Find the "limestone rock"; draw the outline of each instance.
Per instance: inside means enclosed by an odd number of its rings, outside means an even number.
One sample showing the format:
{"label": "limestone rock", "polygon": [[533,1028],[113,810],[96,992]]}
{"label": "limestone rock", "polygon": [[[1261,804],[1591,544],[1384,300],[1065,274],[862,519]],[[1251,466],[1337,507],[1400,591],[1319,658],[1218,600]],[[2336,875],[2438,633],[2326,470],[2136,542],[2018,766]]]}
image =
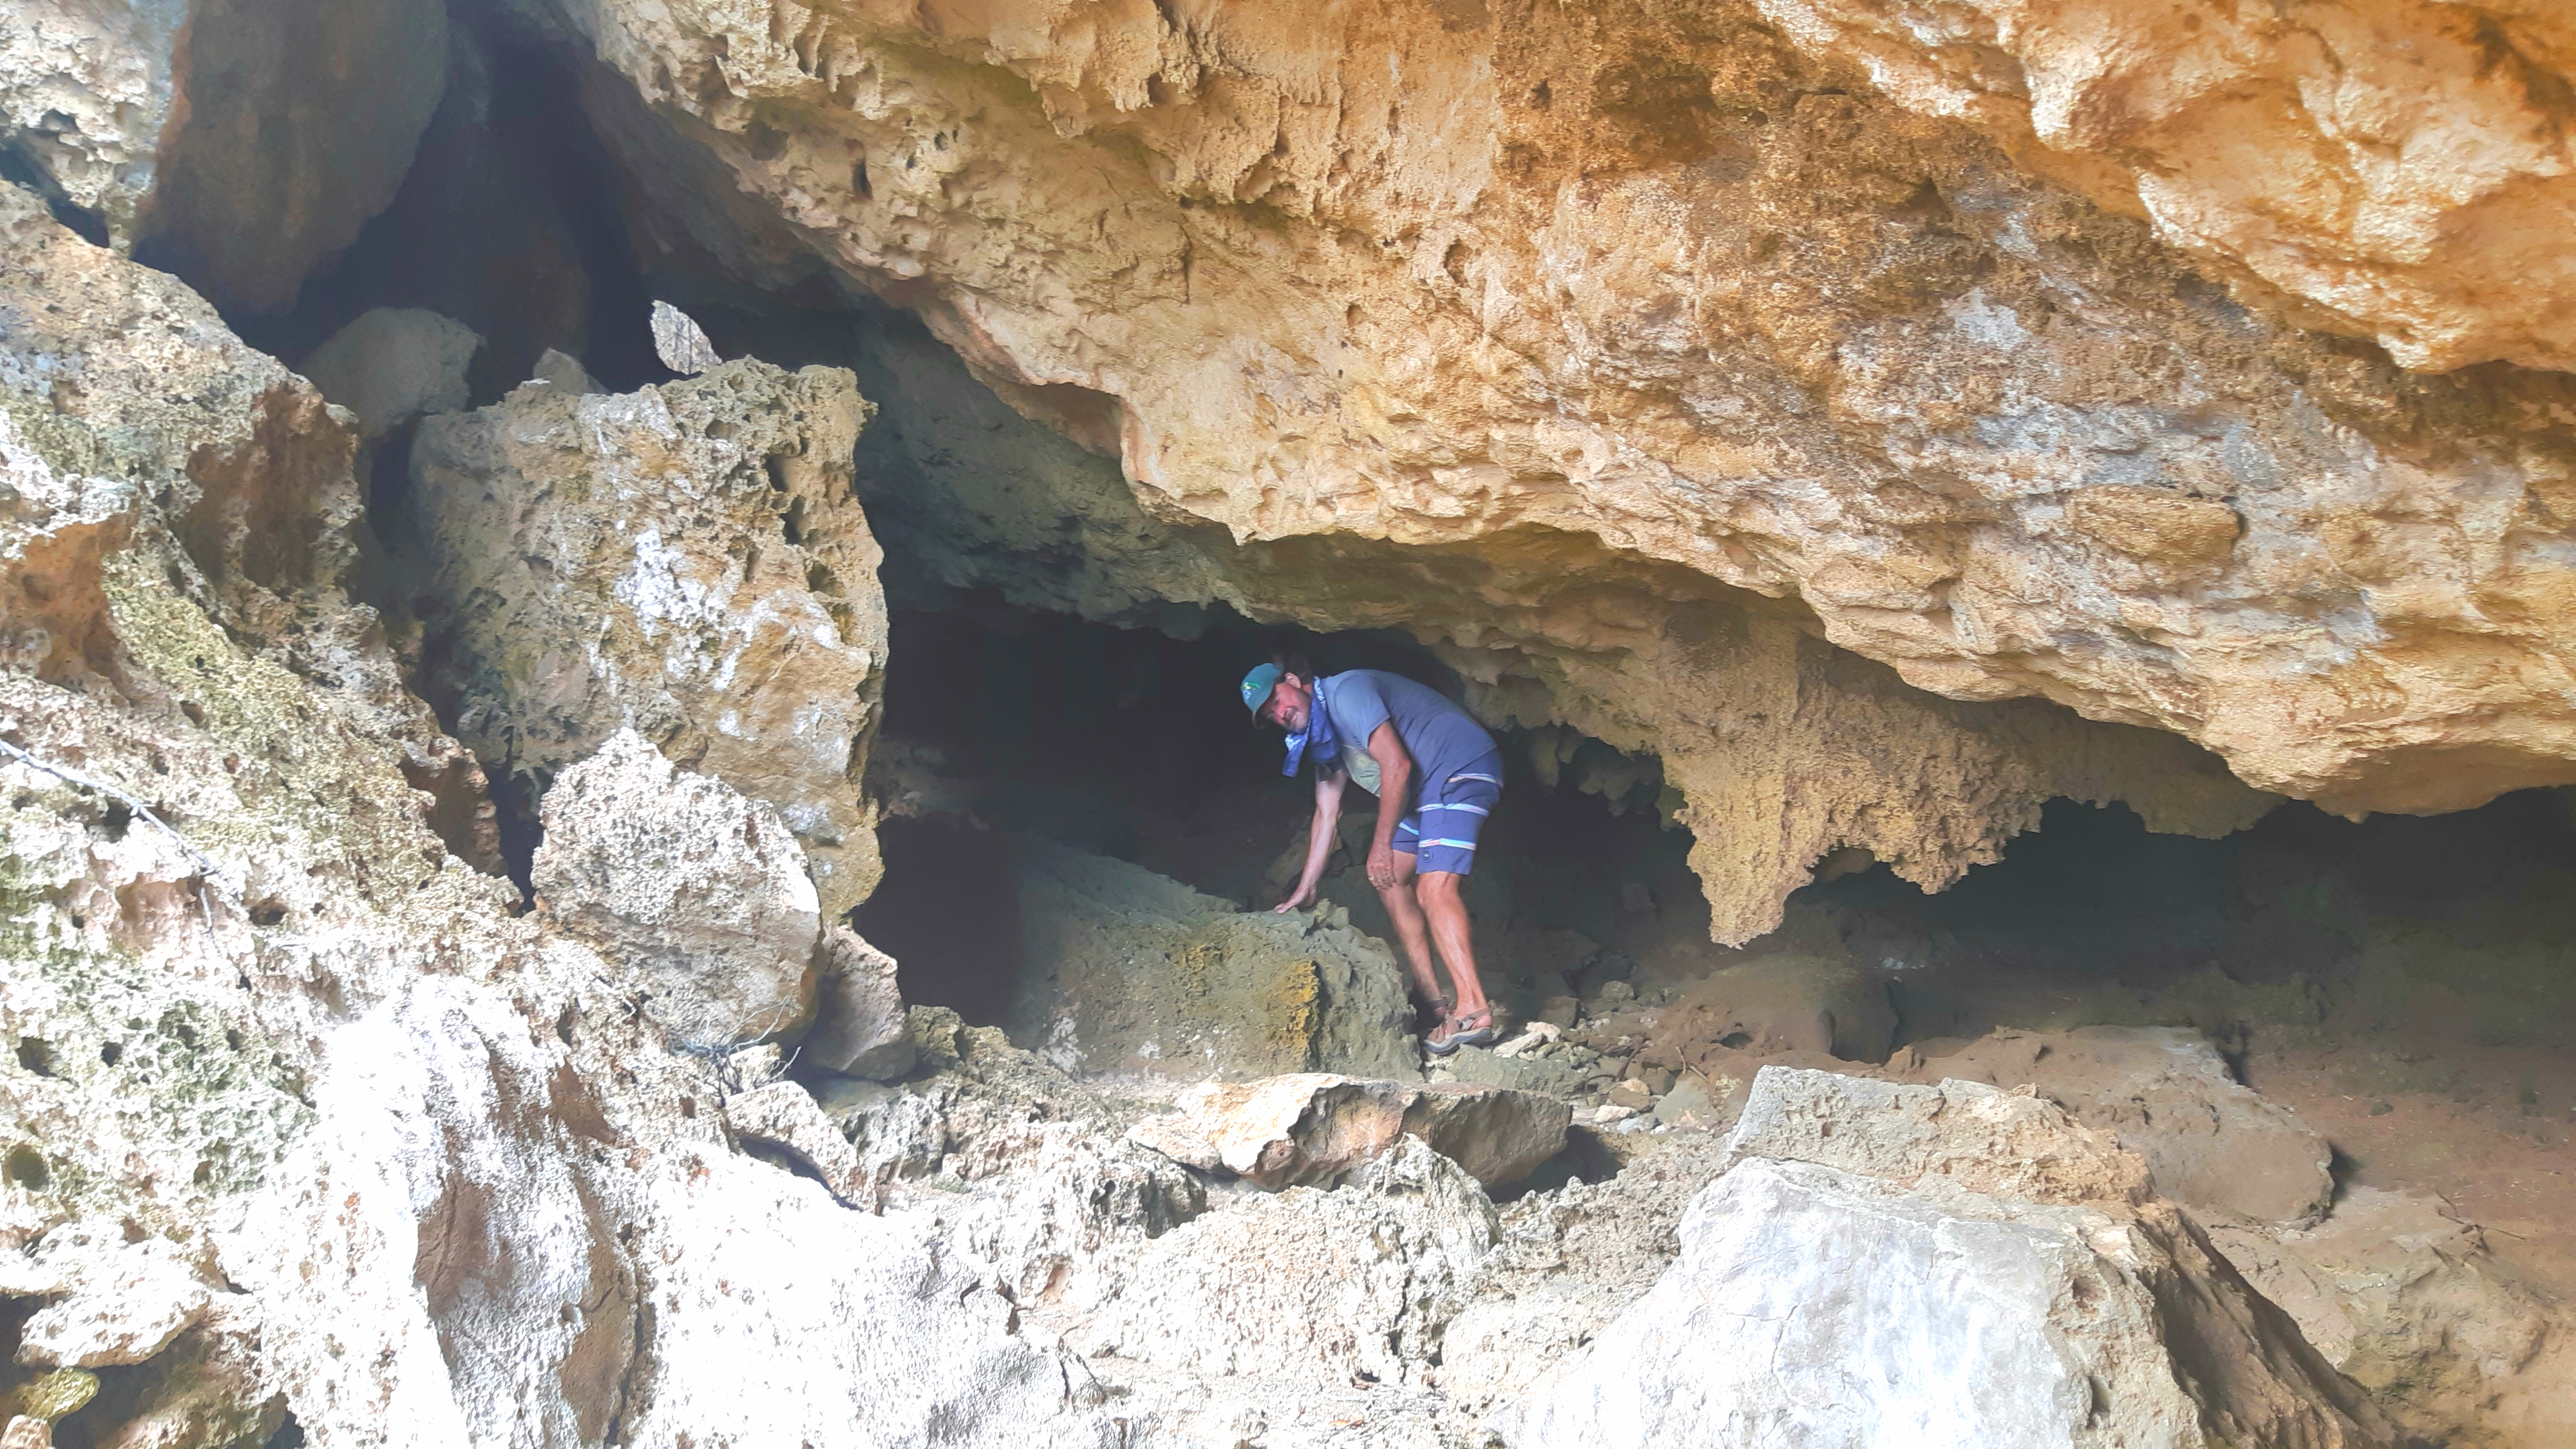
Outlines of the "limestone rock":
{"label": "limestone rock", "polygon": [[812,1094],[795,1082],[775,1081],[725,1099],[724,1117],[727,1127],[739,1137],[783,1153],[845,1203],[868,1203],[870,1182],[850,1141],[833,1126]]}
{"label": "limestone rock", "polygon": [[816,1022],[799,1047],[803,1060],[823,1070],[843,1075],[884,1080],[901,1076],[912,1068],[917,1057],[898,987],[896,962],[847,928],[836,923],[825,929],[821,950],[818,1012]]}
{"label": "limestone rock", "polygon": [[703,374],[721,362],[700,326],[685,313],[665,302],[656,301],[651,308],[650,329],[657,354],[664,366],[685,376]]}
{"label": "limestone rock", "polygon": [[1180,1094],[1172,1115],[1141,1120],[1129,1129],[1129,1138],[1201,1170],[1222,1170],[1273,1190],[1292,1185],[1333,1185],[1392,1148],[1400,1135],[1420,1139],[1490,1190],[1512,1185],[1562,1148],[1570,1110],[1564,1102],[1532,1093],[1492,1087],[1364,1081],[1311,1072],[1242,1083],[1211,1081]]}
{"label": "limestone rock", "polygon": [[572,394],[588,394],[604,391],[579,360],[553,348],[547,348],[540,355],[532,372],[531,381],[538,381]]}
{"label": "limestone rock", "polygon": [[87,4],[34,0],[0,15],[0,135],[71,205],[97,214],[120,247],[142,241],[219,299],[269,311],[291,304],[307,270],[354,239],[362,223],[390,202],[444,87],[448,17],[438,0],[404,0],[354,7],[318,0]]}
{"label": "limestone rock", "polygon": [[536,788],[622,726],[638,729],[675,761],[776,807],[805,846],[827,916],[862,901],[880,874],[872,823],[859,783],[882,692],[887,623],[876,571],[881,554],[849,489],[852,442],[871,410],[841,371],[813,368],[794,374],[742,360],[695,379],[620,395],[584,395],[557,386],[523,387],[492,408],[424,420],[412,451],[415,503],[437,594],[453,605],[433,626],[444,671],[431,685],[453,705],[460,735],[490,767]]}
{"label": "limestone rock", "polygon": [[2215,1224],[2210,1237],[2254,1287],[2296,1319],[2304,1335],[2338,1369],[2374,1392],[2408,1430],[2429,1442],[2473,1441],[2478,1434],[2505,1435],[2508,1442],[2550,1443],[2576,1431],[2576,1351],[2552,1329],[2553,1302],[2494,1257],[2478,1229],[2457,1219],[2437,1200],[2357,1186],[2348,1189],[2325,1221],[2307,1229],[2255,1224]]}
{"label": "limestone rock", "polygon": [[544,837],[531,866],[536,889],[559,925],[600,945],[661,1024],[690,1046],[721,1046],[794,1032],[810,1020],[814,1009],[814,959],[823,919],[800,852],[775,811],[712,778],[679,770],[630,728],[613,734],[596,754],[564,771],[543,800]]}
{"label": "limestone rock", "polygon": [[1127,1251],[1113,1272],[1096,1275],[1094,1297],[1077,1305],[1067,1342],[1089,1355],[1107,1353],[1210,1377],[1254,1372],[1334,1380],[1362,1374],[1382,1384],[1408,1383],[1436,1353],[1442,1330],[1495,1241],[1494,1210],[1470,1176],[1417,1139],[1403,1137],[1332,1192],[1299,1186],[1211,1211]]}
{"label": "limestone rock", "polygon": [[327,398],[358,413],[364,434],[371,439],[417,415],[463,411],[469,401],[466,368],[483,340],[466,325],[420,308],[374,308],[354,319],[306,358],[301,370]]}
{"label": "limestone rock", "polygon": [[28,1260],[0,1265],[0,1293],[51,1300],[27,1319],[20,1335],[19,1361],[36,1367],[85,1369],[138,1364],[158,1353],[207,1313],[212,1293],[184,1252],[165,1239],[149,1238],[129,1243],[119,1222],[92,1220],[57,1227],[37,1241]]}
{"label": "limestone rock", "polygon": [[2330,1144],[2291,1113],[2237,1083],[2214,1048],[2198,1032],[2172,1028],[2089,1027],[2066,1033],[2000,1032],[1913,1068],[1914,1079],[1959,1078],[2009,1088],[2029,1083],[2080,1121],[2143,1156],[2154,1192],[2197,1210],[2270,1222],[2308,1222],[2324,1215],[2334,1196]]}
{"label": "limestone rock", "polygon": [[[1878,0],[1737,0],[1679,11],[1558,9],[1134,12],[1068,29],[1036,2],[959,13],[759,6],[768,30],[721,6],[557,5],[563,23],[634,87],[592,111],[663,199],[666,231],[785,282],[814,250],[852,282],[897,297],[1009,405],[1118,462],[997,529],[960,515],[947,555],[1104,614],[1136,598],[1223,599],[1323,627],[1408,626],[1457,650],[1480,682],[1520,679],[1511,712],[1661,755],[1694,829],[1729,838],[1699,863],[1729,941],[1741,940],[1822,855],[1856,846],[1937,886],[2029,822],[2024,792],[2146,799],[2149,819],[2207,831],[2255,806],[2188,750],[2154,767],[2121,725],[2185,734],[2250,784],[2350,811],[2451,809],[2572,774],[2565,559],[2515,542],[2561,531],[2572,457],[2564,376],[2503,367],[2431,378],[2401,370],[2500,356],[2561,367],[2567,28],[2524,0],[2496,19],[2319,0],[2287,29],[2255,18],[2189,33],[2186,5],[1982,0],[1935,24]],[[2340,315],[2400,349],[2399,362],[2302,328]],[[972,485],[982,501],[1070,459]],[[1125,551],[1060,561],[1066,532]]]}
{"label": "limestone rock", "polygon": [[[2507,5],[2490,33],[2438,12],[2343,3],[2305,6],[2297,35],[2245,16],[2206,27],[2183,5],[2111,6],[2084,0],[1978,0],[1935,26],[1871,0],[1763,0],[1763,10],[1800,47],[1860,64],[1887,94],[1916,111],[1962,118],[2000,140],[2021,160],[2117,209],[2148,216],[2160,237],[2249,286],[2298,298],[2302,320],[2374,338],[2407,366],[2437,371],[2501,357],[2538,368],[2576,366],[2576,270],[2548,240],[2570,208],[2563,149],[2542,137],[2567,114],[2565,93],[2546,82],[2576,70],[2576,30],[2547,6]],[[2331,85],[2335,98],[2322,106],[2297,102]],[[2456,156],[2438,169],[2414,158]],[[2493,283],[2514,277],[2510,300]]]}
{"label": "limestone rock", "polygon": [[2048,1103],[1965,1082],[1918,1088],[1770,1067],[1758,1075],[1728,1152],[1732,1167],[1694,1200],[1680,1227],[1681,1257],[1654,1289],[1599,1337],[1587,1356],[1514,1415],[1513,1444],[1835,1445],[1899,1422],[1928,1442],[1999,1445],[2387,1444],[2393,1434],[2356,1388],[2335,1376],[2280,1312],[2251,1291],[2183,1216],[2143,1193],[2143,1166]]}
{"label": "limestone rock", "polygon": [[1069,1072],[1198,1082],[1215,1073],[1235,1080],[1315,1070],[1371,1079],[1417,1078],[1419,1071],[1409,1030],[1411,1014],[1398,968],[1382,944],[1343,924],[1303,915],[1244,913],[1143,868],[1031,837],[1012,842],[1025,963],[1005,1024],[1013,1040]]}
{"label": "limestone rock", "polygon": [[1845,961],[1815,956],[1785,955],[1764,957],[1718,971],[1687,988],[1680,998],[1662,1010],[1644,1052],[1655,1063],[1676,1068],[1705,1066],[1712,1048],[1766,1052],[1799,1050],[1870,1062],[1885,1060],[1897,1022],[1884,987]]}

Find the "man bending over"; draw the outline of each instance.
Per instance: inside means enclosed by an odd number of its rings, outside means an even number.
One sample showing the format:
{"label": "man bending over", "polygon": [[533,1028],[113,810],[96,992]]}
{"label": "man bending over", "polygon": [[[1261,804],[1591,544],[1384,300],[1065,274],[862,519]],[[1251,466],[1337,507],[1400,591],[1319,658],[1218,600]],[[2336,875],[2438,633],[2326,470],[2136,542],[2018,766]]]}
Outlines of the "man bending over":
{"label": "man bending over", "polygon": [[[1384,671],[1358,670],[1317,678],[1301,657],[1281,656],[1246,673],[1240,696],[1257,721],[1277,725],[1289,734],[1284,773],[1294,777],[1304,759],[1316,763],[1315,810],[1306,862],[1295,892],[1276,909],[1285,912],[1312,903],[1336,834],[1344,788],[1353,778],[1379,801],[1365,872],[1393,920],[1420,1001],[1438,1008],[1442,1018],[1425,1040],[1434,1056],[1495,1040],[1497,1028],[1473,958],[1470,923],[1459,888],[1473,866],[1479,833],[1501,790],[1502,770],[1497,744],[1460,706],[1418,682]],[[1431,958],[1434,944],[1455,988],[1454,1000],[1442,992]]]}

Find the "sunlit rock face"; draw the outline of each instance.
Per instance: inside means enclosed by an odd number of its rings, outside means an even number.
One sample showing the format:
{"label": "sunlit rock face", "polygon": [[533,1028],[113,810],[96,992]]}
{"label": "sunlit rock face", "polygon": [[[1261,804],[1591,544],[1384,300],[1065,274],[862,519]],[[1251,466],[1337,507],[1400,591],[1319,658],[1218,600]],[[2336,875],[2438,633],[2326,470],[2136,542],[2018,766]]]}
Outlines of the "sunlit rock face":
{"label": "sunlit rock face", "polygon": [[[2447,809],[2571,775],[2565,538],[2576,387],[2560,373],[2494,366],[2430,377],[2397,365],[2565,361],[2558,274],[2528,239],[2559,216],[2555,22],[2316,4],[2271,29],[2192,39],[2180,6],[2127,7],[2096,45],[2075,6],[1969,6],[1948,22],[1970,40],[1882,37],[1880,8],[1495,4],[1174,7],[633,5],[607,0],[560,11],[644,101],[593,98],[617,145],[675,177],[704,167],[673,213],[747,276],[787,277],[814,257],[921,316],[1016,407],[1121,462],[1144,512],[1163,522],[1343,551],[1378,539],[1500,561],[1551,535],[1605,584],[1660,592],[1658,567],[1794,623],[1950,701],[2045,697],[2091,718],[2183,733],[2253,784],[2346,811]],[[2329,95],[2307,82],[2373,26],[2421,43]],[[2150,96],[2136,79],[2215,46],[2251,80]],[[1465,589],[1416,596],[1405,610],[1428,633],[1460,636],[1489,611]],[[1617,697],[1684,753],[1711,725]],[[2231,119],[2255,94],[2308,99],[2271,131]],[[1598,652],[1579,630],[1517,632],[1508,643]],[[2388,339],[2397,361],[2368,344],[2301,328],[2320,322]],[[1990,98],[1964,110],[1906,67]],[[1331,585],[1253,600],[1286,611]]]}

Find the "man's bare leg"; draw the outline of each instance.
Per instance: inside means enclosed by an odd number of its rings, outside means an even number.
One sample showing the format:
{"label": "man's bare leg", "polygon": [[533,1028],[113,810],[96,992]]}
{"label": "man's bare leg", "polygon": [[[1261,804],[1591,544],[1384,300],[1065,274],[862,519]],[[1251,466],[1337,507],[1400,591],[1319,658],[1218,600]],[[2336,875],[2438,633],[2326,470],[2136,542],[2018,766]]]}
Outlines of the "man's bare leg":
{"label": "man's bare leg", "polygon": [[1428,931],[1458,993],[1454,1010],[1462,1018],[1489,1007],[1473,956],[1470,919],[1460,892],[1461,876],[1452,872],[1434,871],[1421,873],[1413,883],[1418,920],[1427,918]]}
{"label": "man's bare leg", "polygon": [[1444,997],[1433,964],[1433,951],[1429,926],[1416,897],[1414,873],[1415,855],[1396,851],[1397,884],[1377,891],[1394,925],[1420,1004],[1437,1005]]}

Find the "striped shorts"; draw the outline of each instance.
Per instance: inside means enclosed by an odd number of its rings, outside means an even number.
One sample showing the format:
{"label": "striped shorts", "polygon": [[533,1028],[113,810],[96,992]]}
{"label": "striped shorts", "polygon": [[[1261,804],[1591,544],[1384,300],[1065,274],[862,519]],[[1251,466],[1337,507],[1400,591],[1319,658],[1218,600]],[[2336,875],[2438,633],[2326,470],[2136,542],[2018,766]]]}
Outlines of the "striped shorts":
{"label": "striped shorts", "polygon": [[1393,835],[1392,848],[1397,852],[1415,854],[1417,872],[1446,872],[1464,876],[1472,872],[1479,833],[1501,793],[1503,767],[1499,754],[1489,754],[1453,773],[1425,779],[1418,791],[1416,810],[1401,821]]}

